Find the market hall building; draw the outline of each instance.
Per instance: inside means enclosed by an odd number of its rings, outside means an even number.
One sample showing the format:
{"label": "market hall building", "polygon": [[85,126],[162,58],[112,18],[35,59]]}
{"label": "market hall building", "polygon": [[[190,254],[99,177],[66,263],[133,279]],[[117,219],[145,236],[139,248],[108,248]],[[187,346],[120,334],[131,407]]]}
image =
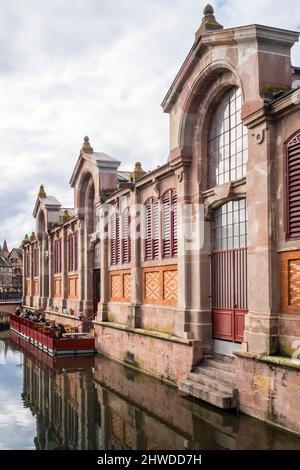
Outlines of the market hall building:
{"label": "market hall building", "polygon": [[[299,364],[292,358],[297,356],[300,338],[300,104],[300,69],[291,65],[291,50],[300,33],[271,27],[255,25],[226,29],[216,21],[212,7],[208,5],[190,51],[162,103],[163,109],[170,117],[170,152],[166,164],[146,174],[138,163],[132,174],[120,171],[120,161],[105,154],[94,151],[86,137],[70,181],[74,194],[74,209],[66,209],[42,187],[35,205],[36,233],[24,239],[24,305],[34,308],[43,308],[49,318],[88,328],[95,313],[94,327],[98,352],[158,377],[176,383],[182,391],[223,408],[239,407],[244,412],[300,432],[300,410],[297,400],[300,384]],[[178,231],[185,223],[183,206],[189,204],[194,208],[203,206],[202,243],[190,250]],[[145,234],[145,240],[130,235],[137,216],[132,209],[140,203],[145,209],[140,228]],[[97,215],[108,204],[116,209],[99,233]],[[109,237],[101,236],[108,229]]]}

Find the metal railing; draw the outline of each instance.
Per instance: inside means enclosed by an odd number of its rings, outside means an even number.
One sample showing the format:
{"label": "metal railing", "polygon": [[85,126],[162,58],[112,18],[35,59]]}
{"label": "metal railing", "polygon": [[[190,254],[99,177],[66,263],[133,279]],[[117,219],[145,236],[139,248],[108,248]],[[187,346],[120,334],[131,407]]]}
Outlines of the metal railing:
{"label": "metal railing", "polygon": [[0,292],[0,303],[19,302],[23,301],[22,300],[22,292]]}

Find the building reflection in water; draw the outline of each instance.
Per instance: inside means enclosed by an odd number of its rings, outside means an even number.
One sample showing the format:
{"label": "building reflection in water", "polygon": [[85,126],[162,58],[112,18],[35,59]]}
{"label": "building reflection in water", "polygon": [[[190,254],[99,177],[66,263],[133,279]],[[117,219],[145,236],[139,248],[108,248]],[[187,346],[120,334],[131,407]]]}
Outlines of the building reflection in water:
{"label": "building reflection in water", "polygon": [[24,404],[36,416],[37,432],[35,443],[37,449],[140,449],[144,450],[179,449],[300,449],[300,439],[292,435],[266,425],[247,416],[224,413],[201,403],[182,397],[176,389],[150,377],[138,373],[104,357],[53,360],[29,345],[21,345],[27,349],[24,353],[24,379],[22,396]]}

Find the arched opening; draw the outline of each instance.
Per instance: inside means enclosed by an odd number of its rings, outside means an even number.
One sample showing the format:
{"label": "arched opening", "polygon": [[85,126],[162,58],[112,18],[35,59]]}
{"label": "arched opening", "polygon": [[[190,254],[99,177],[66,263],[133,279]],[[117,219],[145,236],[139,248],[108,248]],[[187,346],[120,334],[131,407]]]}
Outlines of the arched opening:
{"label": "arched opening", "polygon": [[237,344],[242,343],[244,338],[245,318],[248,306],[247,295],[247,220],[246,199],[239,199],[241,200],[229,201],[213,211],[212,230],[212,242],[213,250],[211,254],[212,292],[213,332],[215,341],[226,341]]}
{"label": "arched opening", "polygon": [[[89,317],[97,312],[98,306],[100,299],[100,242],[95,239],[94,235],[98,230],[97,211],[95,205],[95,187],[92,175],[90,173],[86,173],[80,186],[79,195],[79,213],[84,217],[84,227],[82,243],[84,248],[81,254],[81,259],[83,264],[84,280],[84,308],[86,317]],[[90,250],[91,240],[93,244]]]}
{"label": "arched opening", "polygon": [[208,162],[209,184],[210,187],[218,186],[231,181],[234,181],[246,175],[246,165],[248,158],[248,144],[247,129],[243,124],[241,119],[242,101],[241,90],[237,87],[231,87],[223,96],[215,109],[210,124],[208,136]]}

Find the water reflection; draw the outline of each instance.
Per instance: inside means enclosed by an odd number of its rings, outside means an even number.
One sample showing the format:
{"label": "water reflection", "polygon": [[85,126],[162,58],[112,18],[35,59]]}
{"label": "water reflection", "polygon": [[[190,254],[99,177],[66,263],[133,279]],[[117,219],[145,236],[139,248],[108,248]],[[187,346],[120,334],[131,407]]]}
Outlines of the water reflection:
{"label": "water reflection", "polygon": [[0,395],[2,403],[8,402],[9,415],[5,420],[0,413],[0,448],[75,449],[169,449],[300,449],[300,440],[291,434],[285,433],[246,416],[236,416],[232,414],[222,413],[213,408],[180,396],[177,390],[151,378],[135,372],[104,357],[77,359],[62,359],[55,361],[29,345],[5,339],[0,340]]}

